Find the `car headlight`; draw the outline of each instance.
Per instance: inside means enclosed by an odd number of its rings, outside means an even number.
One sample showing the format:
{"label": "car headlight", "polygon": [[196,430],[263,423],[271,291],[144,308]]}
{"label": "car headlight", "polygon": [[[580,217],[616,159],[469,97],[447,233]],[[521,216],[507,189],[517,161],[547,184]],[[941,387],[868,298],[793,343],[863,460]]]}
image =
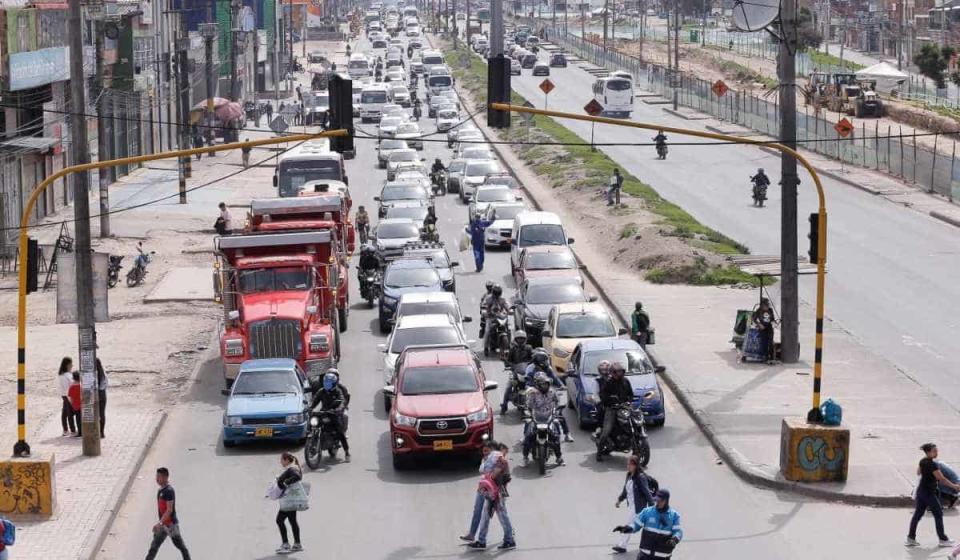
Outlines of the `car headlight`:
{"label": "car headlight", "polygon": [[583,398],[588,404],[597,405],[601,403],[601,400],[598,394],[588,394]]}
{"label": "car headlight", "polygon": [[319,418],[315,416],[312,416],[309,421],[310,426],[313,427],[317,427],[319,424]]}
{"label": "car headlight", "polygon": [[402,426],[411,427],[415,426],[417,419],[413,417],[407,416],[398,412],[394,414],[394,421],[398,426]]}
{"label": "car headlight", "polygon": [[242,339],[229,339],[224,342],[225,348],[225,355],[229,357],[239,357],[243,356],[244,352],[244,347]]}
{"label": "car headlight", "polygon": [[468,423],[475,423],[486,422],[489,418],[490,414],[488,409],[485,407],[475,412],[471,413],[466,416]]}
{"label": "car headlight", "polygon": [[299,424],[303,422],[304,418],[303,413],[298,413],[296,414],[291,414],[286,416],[285,423],[288,424]]}
{"label": "car headlight", "polygon": [[544,321],[532,318],[526,317],[528,318],[524,318],[524,325],[530,327],[534,327],[539,328],[543,325]]}
{"label": "car headlight", "polygon": [[309,351],[312,353],[328,352],[330,349],[328,336],[324,334],[311,334],[309,341]]}
{"label": "car headlight", "polygon": [[238,427],[242,425],[242,418],[238,416],[228,416],[224,415],[224,424],[229,427]]}
{"label": "car headlight", "polygon": [[565,351],[559,348],[555,348],[553,351],[553,355],[558,358],[562,359],[566,359],[570,356],[570,352]]}

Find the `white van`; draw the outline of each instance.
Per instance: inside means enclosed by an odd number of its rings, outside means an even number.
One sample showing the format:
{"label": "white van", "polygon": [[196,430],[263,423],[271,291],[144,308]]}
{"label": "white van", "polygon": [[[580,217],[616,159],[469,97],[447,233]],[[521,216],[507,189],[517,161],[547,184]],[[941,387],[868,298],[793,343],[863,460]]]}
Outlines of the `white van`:
{"label": "white van", "polygon": [[381,83],[377,83],[363,89],[360,95],[360,114],[361,122],[379,121],[381,117],[381,113],[383,106],[389,102],[389,92],[387,86]]}
{"label": "white van", "polygon": [[422,51],[421,57],[424,68],[424,73],[428,75],[433,67],[441,67],[445,65],[445,60],[443,56],[439,51],[432,50],[430,51]]}
{"label": "white van", "polygon": [[567,237],[559,217],[552,212],[531,211],[518,214],[514,219],[511,240],[511,272],[515,274],[518,266],[521,253],[526,247],[547,245],[556,246],[566,246],[573,243],[574,239]]}
{"label": "white van", "polygon": [[369,76],[373,74],[373,70],[371,62],[368,56],[362,53],[355,53],[350,56],[348,63],[348,75],[353,80]]}
{"label": "white van", "polygon": [[[446,91],[451,91],[453,88],[453,77],[447,73],[439,74],[430,73],[426,80],[428,101],[430,97],[432,97]],[[438,66],[433,68],[437,70]]]}

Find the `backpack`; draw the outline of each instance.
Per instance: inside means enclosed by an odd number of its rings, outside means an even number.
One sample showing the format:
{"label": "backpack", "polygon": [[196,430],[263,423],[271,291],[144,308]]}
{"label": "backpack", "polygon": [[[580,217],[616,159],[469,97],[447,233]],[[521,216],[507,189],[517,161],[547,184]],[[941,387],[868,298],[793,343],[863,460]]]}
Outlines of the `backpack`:
{"label": "backpack", "polygon": [[823,424],[830,426],[840,426],[842,419],[842,407],[830,397],[820,406],[820,411],[823,418]]}
{"label": "backpack", "polygon": [[0,518],[0,522],[2,522],[3,530],[2,541],[4,546],[12,546],[15,544],[16,534],[16,526],[9,520],[5,518]]}
{"label": "backpack", "polygon": [[647,479],[648,487],[652,495],[656,494],[659,489],[659,484],[657,480],[652,476],[648,474],[644,473],[644,475]]}

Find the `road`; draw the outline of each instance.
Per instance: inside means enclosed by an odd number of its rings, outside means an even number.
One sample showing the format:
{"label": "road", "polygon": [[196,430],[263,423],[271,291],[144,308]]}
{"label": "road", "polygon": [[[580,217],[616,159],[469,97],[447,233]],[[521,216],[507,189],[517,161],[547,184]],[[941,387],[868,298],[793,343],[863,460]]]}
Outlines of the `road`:
{"label": "road", "polygon": [[[852,333],[870,349],[960,409],[960,355],[955,350],[954,334],[960,323],[954,310],[954,302],[960,301],[960,285],[950,280],[960,273],[959,232],[953,227],[823,176],[829,220],[826,315]],[[747,245],[754,254],[778,255],[780,250],[780,227],[779,158],[754,148],[738,146],[672,146],[666,161],[657,161],[653,147],[612,146],[600,148],[632,174],[654,187],[661,195],[685,209],[703,223]],[[549,109],[581,113],[591,97],[592,76],[572,64],[566,69],[553,69],[550,78],[557,87],[549,96]],[[798,211],[799,255],[806,257],[809,213],[816,211],[816,197],[810,177],[802,172]],[[699,129],[704,125],[669,115],[662,110],[663,105],[648,105],[637,99],[632,120]],[[596,142],[647,142],[655,134],[610,125],[596,125]],[[773,182],[767,207],[759,209],[752,206],[749,177],[763,167]],[[543,107],[544,96],[537,86],[543,79],[525,71],[521,77],[513,76],[512,87],[538,107]],[[815,300],[815,278],[801,277],[800,294],[806,302]],[[568,120],[563,124],[586,141],[590,139],[590,123]],[[812,362],[812,341],[801,340],[801,357]],[[831,361],[830,340],[825,341],[825,363]],[[673,135],[671,142],[691,142]],[[823,389],[829,394],[829,379]]]}
{"label": "road", "polygon": [[[385,339],[378,332],[375,311],[354,303],[339,369],[353,396],[350,431],[353,461],[333,463],[305,475],[314,488],[310,510],[300,515],[305,551],[296,558],[420,559],[458,558],[468,554],[456,537],[466,529],[477,478],[474,463],[444,459],[411,471],[395,472],[391,464],[387,426],[381,404],[381,357],[374,348]],[[120,560],[143,557],[156,516],[154,470],[159,465],[170,467],[184,537],[195,558],[276,558],[272,551],[279,543],[274,522],[276,503],[262,498],[272,479],[279,474],[278,456],[286,447],[277,445],[224,448],[219,437],[225,397],[220,394],[222,382],[216,356],[205,363],[183,401],[171,410],[165,427],[149,453],[97,559]],[[717,458],[695,425],[668,393],[667,426],[652,431],[651,473],[674,494],[673,505],[681,512],[687,536],[677,557],[808,559],[811,545],[826,547],[818,553],[834,558],[853,557],[909,558],[899,544],[907,521],[905,512],[824,504],[753,488],[737,479]],[[576,443],[565,445],[567,466],[550,469],[542,479],[533,470],[515,467],[510,506],[520,548],[508,554],[519,559],[607,558],[616,539],[609,529],[625,520],[626,512],[612,507],[623,481],[625,458],[619,455],[601,464],[594,463],[589,435],[575,429]],[[508,253],[489,254],[484,275],[475,273],[471,262],[463,262],[456,284],[464,313],[476,315],[484,282],[490,278],[511,287]],[[347,163],[355,202],[371,208],[386,173],[376,168],[372,142],[358,138],[357,157]],[[437,201],[442,238],[452,249],[465,219],[466,209],[451,195]],[[515,410],[504,418],[497,417],[495,437],[517,447],[521,428]],[[426,143],[425,159],[450,157],[445,144]],[[504,383],[502,365],[484,360],[487,376]],[[180,557],[168,543],[158,556],[163,560]],[[261,173],[245,179],[269,182],[268,170],[253,170]],[[501,532],[493,526],[488,544],[498,544]],[[467,334],[476,337],[477,323],[470,323]],[[930,542],[931,526],[920,536]],[[352,302],[361,302],[353,284]],[[519,452],[512,453],[513,463],[519,465]],[[428,133],[433,127],[422,119]]]}

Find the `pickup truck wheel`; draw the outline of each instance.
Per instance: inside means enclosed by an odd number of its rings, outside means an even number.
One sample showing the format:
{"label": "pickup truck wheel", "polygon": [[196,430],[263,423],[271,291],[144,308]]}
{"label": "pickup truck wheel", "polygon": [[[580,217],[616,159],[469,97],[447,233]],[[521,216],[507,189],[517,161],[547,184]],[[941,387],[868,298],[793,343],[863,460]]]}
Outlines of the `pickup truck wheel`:
{"label": "pickup truck wheel", "polygon": [[390,397],[388,395],[384,394],[383,396],[384,410],[387,414],[389,414],[391,410],[392,406],[392,401]]}
{"label": "pickup truck wheel", "polygon": [[409,467],[409,462],[407,457],[397,454],[393,454],[392,458],[393,466],[395,470],[405,470]]}

